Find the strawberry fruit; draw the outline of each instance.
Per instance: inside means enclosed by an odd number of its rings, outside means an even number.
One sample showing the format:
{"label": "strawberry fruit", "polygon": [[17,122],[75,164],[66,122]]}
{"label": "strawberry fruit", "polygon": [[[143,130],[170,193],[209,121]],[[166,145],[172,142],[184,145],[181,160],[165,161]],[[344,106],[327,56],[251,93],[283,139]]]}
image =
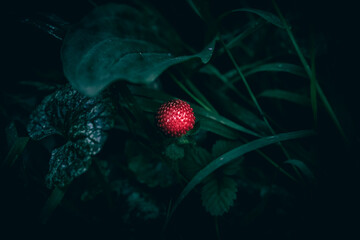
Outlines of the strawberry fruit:
{"label": "strawberry fruit", "polygon": [[164,134],[168,136],[175,137],[180,137],[186,134],[189,130],[193,129],[195,122],[195,118],[193,110],[190,105],[186,102],[179,99],[176,99],[168,101],[160,106],[155,117],[157,125]]}

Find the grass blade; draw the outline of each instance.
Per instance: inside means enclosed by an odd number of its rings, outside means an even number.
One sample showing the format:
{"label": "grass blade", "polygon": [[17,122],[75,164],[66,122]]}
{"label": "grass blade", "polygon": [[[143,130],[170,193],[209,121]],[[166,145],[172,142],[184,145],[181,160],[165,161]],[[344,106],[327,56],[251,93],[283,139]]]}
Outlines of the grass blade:
{"label": "grass blade", "polygon": [[210,163],[196,174],[186,186],[180,194],[178,198],[174,204],[173,208],[165,225],[167,224],[176,209],[185,197],[200,183],[208,176],[216,170],[225,165],[231,162],[241,156],[252,151],[254,151],[269,145],[283,141],[301,138],[310,136],[315,134],[312,130],[303,130],[299,131],[291,132],[261,138],[245,144],[230,151],[220,156]]}
{"label": "grass blade", "polygon": [[288,35],[291,41],[300,60],[304,67],[309,79],[313,79],[317,92],[319,95],[320,100],[324,103],[325,107],[338,130],[347,143],[348,139],[335,113],[333,109],[327,99],[322,89],[315,79],[315,77],[309,65],[300,49],[300,48],[293,34],[292,33],[291,29],[287,23],[280,10],[275,1],[273,0],[273,4],[281,20],[284,25]]}
{"label": "grass blade", "polygon": [[66,190],[56,187],[52,192],[50,196],[46,202],[43,208],[40,216],[40,220],[42,224],[46,224],[49,218],[61,202],[64,196]]}
{"label": "grass blade", "polygon": [[313,182],[315,181],[315,177],[311,170],[307,167],[305,163],[299,160],[293,159],[291,159],[284,162],[285,164],[289,164],[298,168],[301,172],[309,181]]}
{"label": "grass blade", "polygon": [[194,11],[202,20],[206,22],[207,19],[205,18],[199,9],[196,3],[195,4],[193,0],[187,0],[187,1],[190,6]]}
{"label": "grass blade", "polygon": [[207,111],[199,107],[195,106],[193,106],[193,107],[195,114],[198,114],[203,117],[209,119],[213,120],[224,125],[240,132],[248,134],[256,137],[260,137],[260,135],[259,134],[244,127],[220,115],[210,112]]}
{"label": "grass blade", "polygon": [[252,13],[257,15],[264,19],[268,22],[280,28],[285,28],[285,26],[281,20],[275,15],[273,13],[257,9],[249,8],[242,8],[238,9],[235,9],[227,12],[219,16],[218,21],[220,21],[225,17],[233,13],[242,12]]}
{"label": "grass blade", "polygon": [[24,150],[29,140],[29,137],[17,137],[9,151],[2,164],[4,166],[6,166],[11,167],[22,153]]}
{"label": "grass blade", "polygon": [[307,77],[306,73],[303,68],[297,65],[288,63],[284,63],[278,62],[280,63],[270,63],[258,66],[246,72],[244,72],[244,75],[247,76],[260,72],[268,71],[273,72],[285,72],[289,73],[302,77]]}
{"label": "grass blade", "polygon": [[304,106],[309,106],[310,104],[310,100],[305,96],[299,94],[284,90],[278,89],[270,89],[262,92],[258,95],[256,96],[261,97],[271,98],[288,101],[290,102]]}
{"label": "grass blade", "polygon": [[[235,37],[230,40],[226,45],[229,48],[227,49],[231,49],[234,47],[241,45],[243,40],[250,35],[259,29],[264,25],[264,21],[260,21],[262,22],[256,22],[247,27],[246,29]],[[220,53],[222,53],[221,50]]]}
{"label": "grass blade", "polygon": [[190,91],[186,88],[186,86],[177,79],[174,75],[170,74],[170,75],[176,84],[184,91],[195,101],[204,108],[209,111],[211,111],[210,107],[209,107],[202,101],[197,97]]}
{"label": "grass blade", "polygon": [[200,99],[210,108],[212,112],[217,113],[219,113],[216,110],[203,94],[201,92],[192,82],[192,81],[183,74],[182,74],[186,85],[191,89],[194,94]]}
{"label": "grass blade", "polygon": [[[237,71],[251,98],[257,109],[262,117],[264,122],[268,127],[268,128],[272,134],[273,135],[275,135],[275,131],[274,130],[271,126],[265,114],[259,104],[255,96],[246,79],[242,71],[238,65],[235,59],[229,49],[228,50],[224,43],[221,39],[220,39],[223,46],[227,54],[234,66]],[[290,158],[289,154],[280,141],[279,145],[282,150],[284,154],[288,159]]]}

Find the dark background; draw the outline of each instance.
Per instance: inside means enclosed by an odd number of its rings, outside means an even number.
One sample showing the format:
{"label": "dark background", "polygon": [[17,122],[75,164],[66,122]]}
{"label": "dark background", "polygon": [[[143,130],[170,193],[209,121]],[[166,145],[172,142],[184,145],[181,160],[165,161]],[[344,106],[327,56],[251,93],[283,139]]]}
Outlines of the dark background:
{"label": "dark background", "polygon": [[[302,219],[292,219],[298,230],[298,237],[310,238],[330,236],[336,233],[342,236],[354,234],[359,223],[357,215],[359,182],[359,154],[354,151],[359,143],[358,86],[358,74],[354,74],[358,68],[355,64],[358,57],[356,53],[355,34],[358,30],[356,15],[353,14],[355,6],[349,5],[344,1],[276,1],[293,28],[295,35],[300,38],[313,33],[321,34],[326,40],[326,51],[321,58],[319,71],[328,78],[319,78],[320,83],[335,109],[340,115],[340,119],[351,139],[351,149],[343,146],[332,125],[325,125],[321,130],[324,135],[320,158],[321,176],[317,190],[310,199],[305,199],[297,216]],[[25,87],[19,90],[17,82],[21,81],[34,80],[46,81],[50,78],[57,83],[64,83],[66,79],[57,77],[62,70],[60,58],[61,41],[31,25],[20,22],[25,18],[33,17],[40,13],[52,13],[71,23],[78,21],[94,7],[87,1],[8,1],[1,8],[2,17],[1,42],[2,51],[1,103],[9,109],[9,113],[15,120],[21,117],[22,110],[7,105],[7,95],[20,92],[30,96],[35,93]],[[37,226],[37,215],[42,206],[44,196],[37,195],[36,189],[28,188],[19,180],[18,172],[11,171],[1,172],[1,198],[4,202],[1,207],[0,218],[5,224],[0,224],[0,229],[5,226]],[[185,42],[196,47],[202,46],[206,27],[185,1],[154,1],[149,1],[171,22]],[[216,14],[238,7],[252,7],[275,12],[270,1],[218,1],[212,0],[212,11]],[[1,119],[1,143],[3,143],[3,130],[11,119]],[[66,225],[75,225],[78,223],[70,221]],[[94,1],[99,5],[108,1]],[[20,133],[26,135],[24,129],[20,129]],[[5,154],[1,147],[1,158]],[[64,220],[69,220],[65,213]]]}

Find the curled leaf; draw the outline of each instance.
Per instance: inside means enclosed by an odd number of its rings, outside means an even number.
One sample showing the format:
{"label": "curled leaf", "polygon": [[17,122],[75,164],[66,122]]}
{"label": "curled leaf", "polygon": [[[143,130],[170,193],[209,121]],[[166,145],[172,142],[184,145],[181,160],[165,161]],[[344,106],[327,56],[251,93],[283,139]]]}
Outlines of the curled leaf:
{"label": "curled leaf", "polygon": [[49,188],[56,186],[62,187],[68,184],[76,177],[85,172],[89,167],[91,163],[91,156],[95,155],[99,153],[107,137],[106,131],[110,129],[114,125],[113,114],[113,107],[109,98],[105,93],[95,98],[91,98],[84,96],[75,90],[70,86],[65,86],[54,93],[46,97],[32,114],[27,129],[30,137],[35,140],[39,140],[51,135],[56,134],[63,136],[67,141],[64,145],[53,150],[51,154],[49,173],[46,178],[46,183]]}
{"label": "curled leaf", "polygon": [[167,25],[165,20],[157,15],[140,8],[138,9],[126,5],[108,4],[96,8],[68,31],[63,43],[61,54],[64,72],[65,75],[71,84],[79,91],[88,96],[95,96],[111,83],[120,80],[126,80],[133,83],[149,83],[153,81],[164,71],[171,66],[175,65],[194,58],[200,58],[205,63],[209,61],[214,49],[215,40],[201,52],[197,54],[185,56],[180,56],[176,50],[180,44],[177,40],[177,34]]}

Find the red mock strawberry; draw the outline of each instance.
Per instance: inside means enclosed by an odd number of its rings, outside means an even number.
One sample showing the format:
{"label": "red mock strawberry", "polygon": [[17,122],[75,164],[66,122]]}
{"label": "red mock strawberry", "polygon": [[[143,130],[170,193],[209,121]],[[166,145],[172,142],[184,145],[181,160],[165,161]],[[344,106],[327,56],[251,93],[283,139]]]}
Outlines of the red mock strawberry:
{"label": "red mock strawberry", "polygon": [[186,134],[190,130],[194,127],[195,122],[195,118],[193,110],[190,105],[186,102],[179,99],[174,99],[176,100],[171,100],[161,105],[157,112],[156,117],[157,125],[161,130],[165,134],[172,137],[180,137]]}

